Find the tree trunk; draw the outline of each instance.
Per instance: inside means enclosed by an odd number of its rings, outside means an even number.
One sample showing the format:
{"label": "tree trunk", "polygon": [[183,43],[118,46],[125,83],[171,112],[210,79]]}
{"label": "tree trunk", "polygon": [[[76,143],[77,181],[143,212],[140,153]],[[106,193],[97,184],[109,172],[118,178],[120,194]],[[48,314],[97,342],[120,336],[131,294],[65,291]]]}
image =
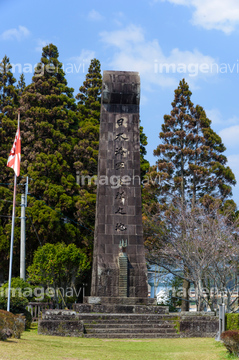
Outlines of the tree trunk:
{"label": "tree trunk", "polygon": [[186,300],[189,300],[189,296],[190,282],[184,279],[183,282],[183,297],[181,307],[181,311],[189,311],[189,301]]}

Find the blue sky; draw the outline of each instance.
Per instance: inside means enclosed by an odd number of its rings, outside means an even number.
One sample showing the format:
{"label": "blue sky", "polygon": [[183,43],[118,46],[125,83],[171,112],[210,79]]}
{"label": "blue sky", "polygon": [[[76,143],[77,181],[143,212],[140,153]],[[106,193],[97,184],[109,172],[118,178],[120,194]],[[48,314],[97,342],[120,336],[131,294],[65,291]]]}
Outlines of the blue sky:
{"label": "blue sky", "polygon": [[192,102],[205,108],[208,117],[212,120],[212,127],[221,137],[227,149],[225,154],[238,182],[233,191],[233,198],[239,206],[239,109],[238,105],[239,65],[239,0],[154,0],[128,1],[122,0],[118,2],[106,0],[102,1],[73,1],[65,2],[43,0],[39,3],[31,0],[0,0],[0,59],[6,54],[15,66],[15,78],[19,78],[20,72],[24,71],[27,83],[30,83],[32,74],[30,70],[40,60],[42,47],[51,42],[57,46],[60,54],[60,60],[64,66],[69,86],[74,88],[76,93],[84,80],[90,59],[94,57],[100,59],[102,70],[124,70],[139,71],[141,76],[141,121],[148,139],[147,158],[152,165],[156,162],[152,152],[160,142],[158,137],[163,119],[163,115],[170,113],[175,89],[182,78],[186,78],[192,92]]}

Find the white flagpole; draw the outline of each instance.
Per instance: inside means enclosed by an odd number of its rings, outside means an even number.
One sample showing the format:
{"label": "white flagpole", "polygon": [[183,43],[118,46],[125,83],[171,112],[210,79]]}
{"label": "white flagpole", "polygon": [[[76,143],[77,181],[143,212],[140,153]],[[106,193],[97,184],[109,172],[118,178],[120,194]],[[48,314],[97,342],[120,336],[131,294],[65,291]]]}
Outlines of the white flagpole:
{"label": "white flagpole", "polygon": [[[7,311],[10,312],[10,306],[11,288],[12,269],[13,254],[13,250],[14,234],[15,216],[15,209],[16,197],[16,193],[17,177],[15,172],[14,177],[14,183],[13,202],[12,219],[11,238],[10,252],[9,271],[8,292],[8,298],[7,307]],[[18,111],[18,128],[19,130],[20,118],[20,111]]]}
{"label": "white flagpole", "polygon": [[10,311],[10,305],[11,287],[12,268],[13,254],[13,250],[14,234],[15,216],[15,207],[16,191],[17,177],[15,173],[14,178],[14,185],[13,202],[12,219],[11,238],[10,254],[9,271],[8,291],[8,298],[7,307],[7,311]]}

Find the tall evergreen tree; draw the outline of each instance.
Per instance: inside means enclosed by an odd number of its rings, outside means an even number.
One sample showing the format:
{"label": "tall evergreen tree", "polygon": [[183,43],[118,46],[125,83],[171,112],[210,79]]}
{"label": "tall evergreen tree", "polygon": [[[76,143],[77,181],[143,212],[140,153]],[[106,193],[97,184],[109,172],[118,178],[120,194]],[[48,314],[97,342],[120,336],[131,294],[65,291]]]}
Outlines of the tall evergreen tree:
{"label": "tall evergreen tree", "polygon": [[92,176],[97,174],[98,149],[99,145],[99,129],[100,117],[101,97],[102,79],[99,60],[93,59],[90,64],[86,78],[79,90],[79,92],[76,97],[79,101],[77,106],[79,118],[79,127],[77,135],[79,140],[74,149],[76,155],[79,160],[75,165],[76,170],[80,172],[80,175],[88,175]]}
{"label": "tall evergreen tree", "polygon": [[[73,94],[73,89],[68,87],[60,61],[57,46],[50,44],[43,48],[41,60],[37,66],[31,84],[25,88],[21,97],[21,114],[22,124],[21,128],[22,144],[22,172],[31,178],[29,189],[30,193],[28,204],[28,236],[27,247],[28,264],[31,263],[34,250],[39,246],[39,241],[43,244],[48,242],[53,243],[63,240],[66,244],[74,243],[81,248],[84,239],[93,230],[85,228],[78,214],[76,205],[80,198],[79,187],[76,183],[74,165],[77,159],[73,149],[77,142],[77,132],[79,125],[79,121],[77,113],[77,108]],[[39,240],[36,239],[36,234]]]}
{"label": "tall evergreen tree", "polygon": [[17,85],[18,92],[19,96],[21,96],[26,86],[24,74],[22,73],[20,76],[20,78]]}
{"label": "tall evergreen tree", "polygon": [[[0,63],[0,170],[1,168],[0,175],[0,256],[1,260],[0,265],[0,273],[6,276],[8,268],[10,248],[11,220],[12,199],[13,181],[13,170],[6,166],[7,160],[13,143],[17,128],[17,109],[19,105],[18,100],[19,100],[17,88],[15,87],[16,80],[13,75],[9,58],[5,55],[3,59]],[[18,238],[15,243],[14,251],[17,251],[18,245]],[[16,235],[19,234],[19,230],[16,225]],[[16,269],[15,264],[13,264],[13,269]],[[17,190],[19,194],[19,186]],[[16,219],[16,224],[19,222]]]}
{"label": "tall evergreen tree", "polygon": [[18,96],[18,94],[15,85],[16,80],[13,75],[12,70],[11,72],[12,67],[10,63],[9,58],[5,55],[3,59],[0,64],[0,108],[1,116],[2,116],[7,113],[9,117],[10,116],[12,115],[14,106],[17,104]]}
{"label": "tall evergreen tree", "polygon": [[[201,201],[205,202],[217,198],[225,205],[228,197],[232,195],[231,186],[236,184],[235,177],[230,168],[226,166],[227,160],[223,153],[226,149],[222,142],[221,138],[211,129],[211,123],[202,107],[198,105],[195,107],[191,100],[191,92],[187,83],[183,78],[175,92],[174,100],[172,103],[172,110],[170,115],[165,115],[162,130],[159,135],[162,142],[153,153],[158,157],[157,163],[157,167],[163,180],[160,189],[158,198],[160,203],[156,208],[156,214],[160,223],[161,219],[160,212],[168,209],[167,205],[171,204],[174,198],[181,199],[183,205],[186,201],[193,209],[197,202]],[[188,291],[190,284],[185,279],[183,284],[185,300],[182,301],[182,310],[188,310]],[[155,246],[151,235],[148,248]],[[148,228],[153,229],[152,223]],[[188,269],[185,266],[185,275]],[[182,228],[182,236],[184,236],[183,230]],[[163,240],[163,233],[161,237]]]}
{"label": "tall evergreen tree", "polygon": [[[92,59],[83,85],[79,88],[79,92],[76,97],[78,101],[77,108],[77,112],[79,120],[79,127],[77,131],[77,142],[74,147],[74,155],[76,159],[74,164],[74,168],[80,183],[79,197],[76,205],[78,217],[82,219],[83,223],[88,227],[94,229],[95,221],[96,188],[95,180],[87,180],[87,177],[93,177],[97,175],[98,154],[99,144],[99,131],[100,117],[101,97],[102,79],[100,66],[100,62],[96,59]],[[86,239],[86,245],[93,250],[93,231]]]}
{"label": "tall evergreen tree", "polygon": [[159,158],[157,162],[158,170],[167,177],[167,182],[162,188],[162,199],[168,193],[193,204],[201,199],[206,195],[215,198],[219,198],[224,201],[233,194],[231,186],[236,184],[235,177],[230,168],[226,166],[227,160],[223,153],[226,149],[222,142],[221,138],[211,129],[211,121],[206,117],[206,113],[201,106],[194,106],[191,100],[191,93],[188,85],[183,78],[175,92],[174,102],[173,100],[171,115],[164,115],[164,122],[159,136],[162,142],[153,153]]}

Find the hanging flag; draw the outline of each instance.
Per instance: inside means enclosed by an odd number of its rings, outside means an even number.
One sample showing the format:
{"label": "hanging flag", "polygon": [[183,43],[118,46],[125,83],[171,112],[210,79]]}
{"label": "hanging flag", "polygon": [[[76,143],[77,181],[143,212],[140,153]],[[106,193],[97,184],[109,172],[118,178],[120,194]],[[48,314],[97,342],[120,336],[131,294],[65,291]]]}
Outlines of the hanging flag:
{"label": "hanging flag", "polygon": [[18,125],[18,127],[13,145],[8,159],[7,166],[13,169],[17,177],[20,173],[20,169],[21,151],[21,143],[20,132],[20,128]]}

